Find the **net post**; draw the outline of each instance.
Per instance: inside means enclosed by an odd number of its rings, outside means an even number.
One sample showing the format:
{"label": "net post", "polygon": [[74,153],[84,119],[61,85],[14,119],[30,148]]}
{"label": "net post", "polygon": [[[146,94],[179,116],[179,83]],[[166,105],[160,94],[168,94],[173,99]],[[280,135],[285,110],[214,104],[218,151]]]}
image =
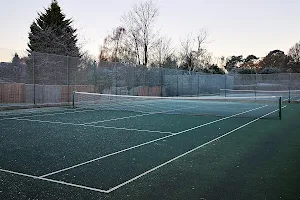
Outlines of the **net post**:
{"label": "net post", "polygon": [[282,97],[279,97],[279,118],[281,121],[282,117]]}
{"label": "net post", "polygon": [[73,91],[72,94],[72,107],[74,110],[75,106],[75,91]]}

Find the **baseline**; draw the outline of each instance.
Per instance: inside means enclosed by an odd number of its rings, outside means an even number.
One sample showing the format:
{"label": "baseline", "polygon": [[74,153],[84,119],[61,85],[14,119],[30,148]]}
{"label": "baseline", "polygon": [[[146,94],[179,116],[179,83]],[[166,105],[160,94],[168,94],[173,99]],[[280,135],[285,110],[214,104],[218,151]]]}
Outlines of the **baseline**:
{"label": "baseline", "polygon": [[75,184],[70,183],[62,181],[53,180],[53,179],[44,178],[36,176],[23,173],[16,172],[8,170],[2,169],[0,167],[0,171],[3,172],[15,175],[22,176],[24,177],[31,178],[44,181],[55,183],[69,186],[76,187],[82,189],[84,189],[99,192],[104,193],[108,193],[108,191],[86,186]]}

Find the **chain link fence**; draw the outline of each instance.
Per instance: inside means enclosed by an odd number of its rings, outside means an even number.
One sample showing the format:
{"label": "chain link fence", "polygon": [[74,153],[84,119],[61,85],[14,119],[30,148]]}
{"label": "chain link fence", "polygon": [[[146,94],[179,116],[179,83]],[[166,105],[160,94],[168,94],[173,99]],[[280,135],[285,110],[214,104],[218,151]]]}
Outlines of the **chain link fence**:
{"label": "chain link fence", "polygon": [[56,103],[67,103],[72,101],[72,92],[75,91],[123,95],[146,96],[192,96],[213,95],[236,96],[271,95],[278,94],[289,98],[289,100],[296,100],[300,99],[300,74],[292,74],[288,73],[280,74],[209,74],[180,70],[176,68],[171,69],[167,68],[157,68],[153,67],[149,68],[143,66],[109,62],[102,62],[97,63],[91,59],[48,54],[36,52],[29,53],[18,53],[19,57],[17,59],[14,52],[7,53],[0,49],[0,55],[2,55],[0,62],[0,101],[1,105],[13,103],[35,104]]}

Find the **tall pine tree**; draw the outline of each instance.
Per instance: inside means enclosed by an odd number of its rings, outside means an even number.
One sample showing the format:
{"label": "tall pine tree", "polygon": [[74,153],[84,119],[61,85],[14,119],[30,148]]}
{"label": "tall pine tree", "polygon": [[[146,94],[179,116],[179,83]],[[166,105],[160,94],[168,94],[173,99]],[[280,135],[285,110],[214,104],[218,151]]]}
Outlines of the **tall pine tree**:
{"label": "tall pine tree", "polygon": [[39,13],[38,18],[34,21],[30,27],[28,48],[29,46],[29,53],[33,52],[37,52],[55,54],[69,56],[78,57],[82,56],[80,54],[79,48],[77,45],[77,30],[72,27],[72,19],[66,19],[66,18],[56,0],[53,0],[50,6],[46,9],[44,13]]}

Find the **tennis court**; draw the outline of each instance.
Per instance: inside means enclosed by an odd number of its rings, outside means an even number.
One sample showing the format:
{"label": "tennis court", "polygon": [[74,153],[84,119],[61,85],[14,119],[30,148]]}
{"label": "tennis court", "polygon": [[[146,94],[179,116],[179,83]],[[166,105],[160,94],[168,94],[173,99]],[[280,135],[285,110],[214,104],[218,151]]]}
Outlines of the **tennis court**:
{"label": "tennis court", "polygon": [[174,98],[128,97],[117,95],[91,95],[87,93],[77,93],[73,102],[75,107],[55,108],[42,108],[1,112],[0,173],[1,196],[5,199],[15,198],[20,199],[162,199],[276,199],[280,197],[287,199],[300,198],[300,194],[298,190],[300,173],[297,168],[300,160],[298,154],[300,147],[300,128],[297,122],[299,118],[300,104],[281,105],[277,97],[212,99],[208,98]]}

